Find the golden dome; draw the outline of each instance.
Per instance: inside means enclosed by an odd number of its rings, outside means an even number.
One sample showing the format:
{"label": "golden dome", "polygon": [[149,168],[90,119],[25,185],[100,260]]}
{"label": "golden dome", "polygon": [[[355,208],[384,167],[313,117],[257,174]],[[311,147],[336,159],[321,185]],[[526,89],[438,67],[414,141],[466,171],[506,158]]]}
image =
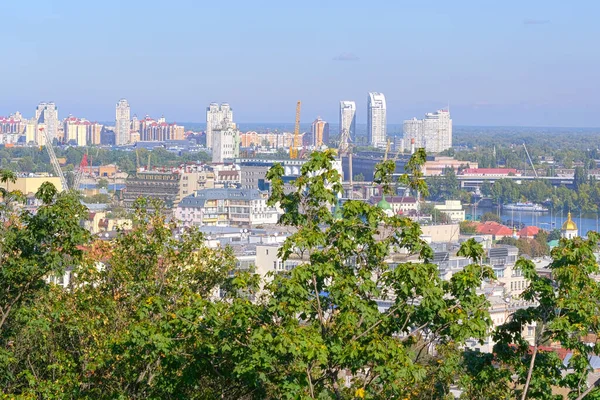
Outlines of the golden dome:
{"label": "golden dome", "polygon": [[565,221],[562,227],[563,232],[564,231],[569,230],[574,230],[576,231],[578,229],[576,224],[573,221],[571,217],[571,213],[569,211],[567,221]]}

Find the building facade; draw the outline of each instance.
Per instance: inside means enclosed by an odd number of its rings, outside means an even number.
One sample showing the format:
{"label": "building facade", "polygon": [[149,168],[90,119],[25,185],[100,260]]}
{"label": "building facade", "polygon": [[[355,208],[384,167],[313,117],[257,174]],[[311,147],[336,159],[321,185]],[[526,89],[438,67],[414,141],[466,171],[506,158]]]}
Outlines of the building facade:
{"label": "building facade", "polygon": [[115,134],[115,142],[117,146],[124,145],[130,143],[131,122],[130,115],[130,107],[126,99],[121,99],[116,106]]}
{"label": "building facade", "polygon": [[[276,132],[260,133],[253,131],[248,131],[250,132],[240,133],[240,139],[241,147],[249,147],[253,146],[258,147],[269,147],[275,149],[288,149],[293,143],[294,133],[288,132],[284,132],[280,133]],[[302,141],[304,138],[304,132],[299,135]]]}
{"label": "building facade", "polygon": [[355,143],[356,137],[356,103],[353,101],[340,101],[339,127],[340,131],[340,135],[344,132],[348,132],[349,138]]}
{"label": "building facade", "polygon": [[212,163],[222,163],[226,160],[239,157],[240,139],[239,131],[235,127],[235,125],[224,120],[220,127],[214,127],[212,135],[213,136],[212,159]]}
{"label": "building facade", "polygon": [[228,103],[223,103],[220,105],[217,103],[211,103],[206,110],[206,147],[210,149],[213,148],[214,135],[213,133],[215,129],[220,129],[224,121],[227,120],[228,123],[233,123],[233,111]]}
{"label": "building facade", "polygon": [[183,140],[184,138],[185,128],[175,123],[167,123],[164,116],[157,120],[147,116],[143,120],[137,121],[136,125],[138,126],[139,141],[155,141],[178,140]]}
{"label": "building facade", "polygon": [[186,226],[249,226],[263,224],[276,224],[279,216],[278,209],[267,205],[268,193],[254,189],[206,189],[197,191],[191,195],[184,198],[180,201],[176,209],[175,216]]}
{"label": "building facade", "polygon": [[26,121],[20,113],[16,112],[15,114],[12,114],[7,117],[0,117],[0,134],[15,134],[22,135],[25,131],[26,125]]}
{"label": "building facade", "polygon": [[312,124],[311,128],[312,140],[312,144],[316,149],[324,145],[328,145],[329,141],[329,123],[321,119],[319,116]]}
{"label": "building facade", "polygon": [[439,110],[433,113],[426,113],[424,119],[420,120],[415,118],[405,121],[403,126],[404,138],[405,143],[410,142],[413,140],[417,148],[423,148],[429,153],[438,153],[443,151],[452,147],[452,120],[448,110]]}
{"label": "building facade", "polygon": [[[52,140],[58,137],[59,125],[58,114],[58,110],[54,102],[42,102],[37,106],[35,114],[35,119],[38,125],[35,130],[39,130],[39,128],[43,128],[46,133],[49,137],[51,141]],[[36,142],[38,144],[44,144],[43,137],[37,135]]]}
{"label": "building facade", "polygon": [[385,148],[386,144],[387,121],[386,110],[387,110],[385,97],[382,93],[372,92],[368,94],[367,117],[367,128],[368,142],[370,146],[381,148]]}

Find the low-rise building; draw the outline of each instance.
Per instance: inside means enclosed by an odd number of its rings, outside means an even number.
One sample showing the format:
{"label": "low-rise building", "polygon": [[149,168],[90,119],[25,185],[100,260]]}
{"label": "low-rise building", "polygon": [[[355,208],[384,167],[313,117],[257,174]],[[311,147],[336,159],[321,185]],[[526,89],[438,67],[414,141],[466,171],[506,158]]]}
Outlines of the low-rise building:
{"label": "low-rise building", "polygon": [[434,206],[436,210],[437,208],[441,212],[445,214],[449,217],[451,222],[461,222],[465,220],[465,211],[463,208],[460,200],[447,200],[442,204],[438,204]]}
{"label": "low-rise building", "polygon": [[427,160],[423,166],[423,174],[426,176],[438,176],[442,175],[445,169],[450,168],[456,171],[461,167],[467,166],[471,169],[478,169],[478,162],[471,162],[456,160],[452,157],[444,156],[437,156],[432,160]]}
{"label": "low-rise building", "polygon": [[266,224],[274,224],[278,222],[279,213],[278,209],[267,205],[268,193],[254,189],[238,189],[226,188],[224,189],[209,189],[199,190],[181,200],[176,209],[175,216],[186,226],[248,226]]}
{"label": "low-rise building", "polygon": [[381,196],[372,196],[369,202],[373,205],[382,205],[384,200],[391,208],[394,214],[410,214],[419,210],[419,204],[416,198],[409,196],[385,196],[385,198]]}
{"label": "low-rise building", "polygon": [[63,190],[62,184],[60,178],[48,175],[49,174],[20,174],[14,183],[12,182],[2,183],[2,187],[10,191],[19,191],[25,195],[34,194],[38,191],[42,184],[48,182],[53,184],[59,192]]}

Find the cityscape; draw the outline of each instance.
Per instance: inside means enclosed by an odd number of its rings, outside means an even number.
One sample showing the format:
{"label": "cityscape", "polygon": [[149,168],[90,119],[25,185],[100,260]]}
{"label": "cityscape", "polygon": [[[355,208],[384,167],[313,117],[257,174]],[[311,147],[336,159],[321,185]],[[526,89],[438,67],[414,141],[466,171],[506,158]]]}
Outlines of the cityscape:
{"label": "cityscape", "polygon": [[[80,4],[76,7],[34,0],[30,5],[7,4],[1,32],[7,34],[7,55],[19,48],[21,56],[7,61],[5,92],[0,98],[0,394],[6,398],[167,399],[565,399],[600,399],[600,128],[595,125],[598,56],[593,51],[595,3],[577,22],[568,4],[543,3],[494,5],[468,1],[464,4],[322,4],[310,1],[297,5],[233,2],[227,5],[130,3]],[[48,40],[66,50],[48,51]],[[88,25],[91,15],[104,23]]]}

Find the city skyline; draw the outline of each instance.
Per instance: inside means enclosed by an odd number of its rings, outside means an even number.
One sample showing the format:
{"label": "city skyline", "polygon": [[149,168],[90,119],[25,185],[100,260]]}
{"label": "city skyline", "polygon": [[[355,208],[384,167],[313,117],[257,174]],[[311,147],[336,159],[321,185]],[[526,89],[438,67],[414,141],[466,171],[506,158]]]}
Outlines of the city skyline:
{"label": "city skyline", "polygon": [[[450,102],[455,120],[465,125],[518,126],[598,126],[596,114],[600,101],[595,95],[600,85],[597,75],[600,55],[592,51],[600,29],[593,18],[600,10],[600,2],[585,1],[585,14],[564,2],[546,1],[483,3],[472,0],[456,3],[388,2],[380,7],[366,7],[360,2],[351,0],[326,3],[309,0],[300,5],[265,0],[264,7],[238,0],[229,1],[228,6],[184,0],[171,4],[149,2],[108,0],[101,3],[32,0],[25,11],[20,2],[6,1],[0,7],[4,18],[0,33],[5,40],[5,53],[17,55],[2,66],[4,95],[0,97],[0,115],[26,110],[45,98],[60,104],[61,112],[106,121],[112,119],[112,110],[105,106],[122,97],[149,115],[167,115],[174,121],[203,122],[203,106],[212,102],[228,102],[235,107],[238,122],[294,122],[294,105],[299,98],[303,103],[303,114],[337,122],[337,105],[340,99],[357,100],[357,123],[366,123],[364,92],[377,91],[387,94],[389,123],[400,123],[426,110],[439,109]],[[308,31],[289,29],[290,24],[303,27],[317,13],[327,22]],[[141,31],[130,23],[132,16],[139,20],[164,19],[175,23],[146,25]],[[55,48],[71,49],[77,53],[77,64]],[[163,56],[150,62],[141,62],[158,50]],[[198,25],[197,15],[212,15]],[[219,31],[219,40],[198,40],[214,36]],[[207,56],[224,62],[203,62]],[[314,61],[308,64],[299,62],[305,56]],[[228,29],[221,29],[224,20],[228,21]],[[91,14],[98,23],[88,23]]]}

